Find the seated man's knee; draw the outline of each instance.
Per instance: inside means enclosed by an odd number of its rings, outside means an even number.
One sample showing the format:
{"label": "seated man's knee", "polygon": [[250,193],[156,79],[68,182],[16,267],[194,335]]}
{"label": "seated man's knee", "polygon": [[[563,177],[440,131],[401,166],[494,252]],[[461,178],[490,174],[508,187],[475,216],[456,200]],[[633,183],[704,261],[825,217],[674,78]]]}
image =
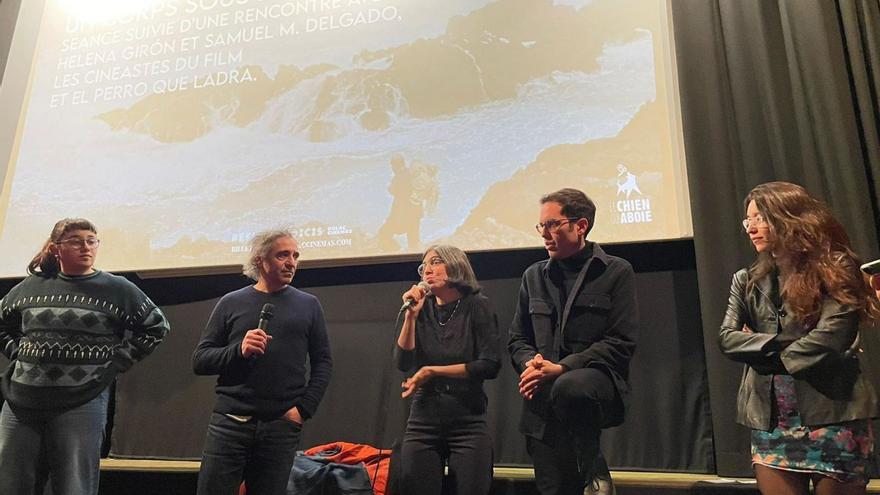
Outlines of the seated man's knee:
{"label": "seated man's knee", "polygon": [[600,370],[589,368],[567,371],[557,378],[551,390],[551,399],[555,407],[591,408],[601,399],[601,391],[605,386],[604,381],[608,380],[607,376]]}

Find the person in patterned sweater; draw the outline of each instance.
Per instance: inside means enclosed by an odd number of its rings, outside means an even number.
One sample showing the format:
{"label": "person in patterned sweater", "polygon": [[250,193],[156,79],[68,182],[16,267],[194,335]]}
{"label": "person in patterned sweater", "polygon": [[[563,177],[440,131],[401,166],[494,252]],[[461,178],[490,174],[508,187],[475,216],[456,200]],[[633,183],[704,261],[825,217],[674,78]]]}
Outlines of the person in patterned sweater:
{"label": "person in patterned sweater", "polygon": [[53,494],[97,494],[100,470],[100,452],[107,414],[108,386],[116,376],[153,351],[170,329],[167,319],[151,300],[128,280],[93,268],[99,244],[95,226],[86,219],[65,219],[56,223],[49,238],[28,266],[29,275],[0,300],[0,350],[11,362],[0,382],[4,400],[0,414],[0,494],[42,494],[42,487],[50,480]]}

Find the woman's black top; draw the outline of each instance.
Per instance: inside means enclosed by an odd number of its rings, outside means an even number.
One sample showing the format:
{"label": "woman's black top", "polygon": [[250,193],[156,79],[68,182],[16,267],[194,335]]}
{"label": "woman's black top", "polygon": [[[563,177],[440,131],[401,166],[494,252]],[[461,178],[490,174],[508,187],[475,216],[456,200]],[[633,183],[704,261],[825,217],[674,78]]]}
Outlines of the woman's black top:
{"label": "woman's black top", "polygon": [[498,325],[497,318],[486,297],[478,293],[465,295],[457,301],[438,306],[435,297],[429,296],[416,321],[415,328],[415,349],[405,350],[396,345],[395,360],[400,371],[407,371],[426,366],[448,365],[464,363],[468,376],[467,380],[434,376],[422,389],[433,392],[484,396],[482,389],[482,380],[496,378],[500,368]]}

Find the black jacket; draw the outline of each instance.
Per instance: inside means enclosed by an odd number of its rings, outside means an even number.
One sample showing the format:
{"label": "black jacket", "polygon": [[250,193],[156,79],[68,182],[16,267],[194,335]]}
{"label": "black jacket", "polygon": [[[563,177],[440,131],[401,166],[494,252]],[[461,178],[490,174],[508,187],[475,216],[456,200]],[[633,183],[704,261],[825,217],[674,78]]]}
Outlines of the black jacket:
{"label": "black jacket", "polygon": [[[606,254],[598,244],[592,243],[592,254],[585,264],[572,290],[575,295],[569,308],[561,298],[559,288],[553,281],[552,272],[560,269],[552,258],[531,265],[523,275],[516,311],[509,332],[508,348],[514,367],[518,374],[524,371],[526,362],[539,353],[547,359],[573,369],[596,367],[605,370],[613,380],[621,399],[628,393],[629,363],[635,350],[638,327],[638,316],[633,269],[626,260]],[[525,401],[520,428],[526,435],[541,438],[550,413],[548,390],[542,389],[534,399]],[[559,359],[564,340],[571,347],[571,353]],[[622,411],[620,416],[609,419],[609,427],[623,422]]]}
{"label": "black jacket", "polygon": [[[737,399],[737,422],[750,428],[769,431],[773,426],[771,422],[771,384],[773,374],[789,374],[794,377],[799,412],[804,425],[815,426],[876,417],[878,403],[875,391],[860,371],[858,356],[859,314],[829,297],[824,298],[817,323],[807,326],[787,310],[784,304],[780,307],[773,301],[774,291],[771,275],[763,278],[747,293],[748,272],[742,269],[733,276],[728,305],[719,336],[719,344],[722,352],[732,359],[745,364]],[[745,325],[753,332],[742,331]]]}

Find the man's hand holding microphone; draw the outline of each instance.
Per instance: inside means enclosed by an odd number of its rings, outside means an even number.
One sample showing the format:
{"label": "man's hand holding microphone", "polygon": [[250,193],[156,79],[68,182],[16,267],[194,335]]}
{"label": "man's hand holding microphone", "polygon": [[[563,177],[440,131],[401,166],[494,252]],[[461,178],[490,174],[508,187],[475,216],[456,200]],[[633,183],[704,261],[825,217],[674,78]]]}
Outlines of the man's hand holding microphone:
{"label": "man's hand holding microphone", "polygon": [[268,328],[269,322],[274,315],[274,305],[270,303],[265,303],[262,308],[260,314],[257,328],[247,331],[241,345],[241,354],[244,358],[249,359],[265,354],[269,341],[273,338],[268,333]]}

